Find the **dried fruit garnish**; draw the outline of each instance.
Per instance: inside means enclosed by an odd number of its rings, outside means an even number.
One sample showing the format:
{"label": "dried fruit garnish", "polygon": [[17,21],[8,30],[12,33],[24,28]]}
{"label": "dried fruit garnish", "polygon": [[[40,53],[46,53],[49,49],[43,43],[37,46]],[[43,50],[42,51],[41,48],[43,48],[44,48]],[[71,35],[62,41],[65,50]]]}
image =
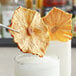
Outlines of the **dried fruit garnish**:
{"label": "dried fruit garnish", "polygon": [[15,10],[12,18],[11,24],[12,25],[8,26],[14,29],[19,31],[19,33],[17,33],[13,31],[9,30],[11,31],[9,31],[14,38],[14,42],[18,44],[19,48],[23,51],[22,52],[26,53],[30,53],[41,56],[45,56],[44,55],[46,51],[47,45],[48,47],[49,40],[49,36],[47,32],[47,28],[42,19],[39,13],[38,12],[23,8],[24,7],[19,7],[19,8]]}
{"label": "dried fruit garnish", "polygon": [[65,42],[66,41],[70,40],[72,37],[71,29],[72,25],[71,27],[72,20],[71,22],[72,15],[59,9],[55,7],[44,17],[43,16],[43,20],[48,27],[49,32],[50,36],[50,40],[56,40]]}

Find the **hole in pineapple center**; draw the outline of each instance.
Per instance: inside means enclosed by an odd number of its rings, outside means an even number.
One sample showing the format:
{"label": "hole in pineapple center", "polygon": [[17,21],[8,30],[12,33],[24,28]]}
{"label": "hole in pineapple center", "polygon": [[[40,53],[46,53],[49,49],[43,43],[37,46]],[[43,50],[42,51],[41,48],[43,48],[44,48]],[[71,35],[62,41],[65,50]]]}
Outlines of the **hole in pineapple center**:
{"label": "hole in pineapple center", "polygon": [[27,29],[27,33],[30,37],[31,36],[33,31],[32,28],[28,27]]}
{"label": "hole in pineapple center", "polygon": [[58,26],[54,26],[51,30],[52,33],[56,32],[58,28]]}

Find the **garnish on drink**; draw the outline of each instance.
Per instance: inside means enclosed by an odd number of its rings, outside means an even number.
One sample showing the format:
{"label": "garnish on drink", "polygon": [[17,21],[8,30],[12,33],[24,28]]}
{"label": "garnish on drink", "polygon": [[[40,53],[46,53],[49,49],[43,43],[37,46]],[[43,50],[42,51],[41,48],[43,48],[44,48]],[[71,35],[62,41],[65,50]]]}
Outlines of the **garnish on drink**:
{"label": "garnish on drink", "polygon": [[44,23],[43,20],[38,12],[28,9],[22,8],[24,7],[19,7],[19,8],[15,10],[12,18],[11,24],[12,25],[8,26],[14,29],[19,31],[19,33],[17,33],[13,31],[9,30],[9,31],[14,38],[14,42],[17,43],[22,52],[27,53],[31,53],[35,55],[40,55],[38,56],[43,57],[46,51],[47,45],[48,47],[49,40],[49,36],[47,27]]}
{"label": "garnish on drink", "polygon": [[[65,42],[71,39],[72,38],[71,27],[71,19],[72,15],[63,11],[59,9],[54,7],[45,17],[41,18],[40,13],[37,12],[32,10],[21,7],[19,7],[19,8],[15,10],[12,18],[11,25],[8,27],[10,27],[20,32],[18,33],[17,33],[13,31],[9,30],[9,31],[14,38],[14,42],[17,43],[22,52],[27,53],[31,53],[35,55],[40,55],[38,56],[43,57],[46,51],[48,45],[50,40],[51,40],[56,40],[60,41]],[[49,41],[49,37],[50,39]]]}
{"label": "garnish on drink", "polygon": [[43,19],[45,23],[48,27],[50,38],[50,40],[56,40],[65,42],[71,39],[72,37],[71,29],[72,25],[71,27],[72,21],[71,22],[72,15],[59,9],[55,7],[44,17],[43,18]]}

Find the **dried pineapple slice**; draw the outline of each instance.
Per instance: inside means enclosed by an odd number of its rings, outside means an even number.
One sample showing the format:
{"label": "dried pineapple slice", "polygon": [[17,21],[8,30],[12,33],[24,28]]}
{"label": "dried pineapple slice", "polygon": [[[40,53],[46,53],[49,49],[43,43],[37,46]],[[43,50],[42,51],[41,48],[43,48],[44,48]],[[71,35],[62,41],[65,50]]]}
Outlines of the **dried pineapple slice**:
{"label": "dried pineapple slice", "polygon": [[44,22],[48,27],[49,32],[50,36],[50,40],[53,40],[64,41],[62,42],[70,40],[72,38],[71,27],[72,29],[71,23],[72,25],[71,17],[72,19],[72,15],[59,9],[55,7],[47,14],[47,15],[42,18]]}
{"label": "dried pineapple slice", "polygon": [[49,43],[49,36],[47,31],[48,31],[47,27],[43,21],[39,13],[38,12],[23,8],[24,7],[19,7],[19,8],[15,10],[12,18],[11,24],[12,25],[8,26],[14,29],[19,31],[19,33],[17,33],[13,31],[9,30],[9,31],[14,38],[14,42],[18,44],[19,48],[23,51],[21,52],[27,53],[31,53],[37,55],[41,56],[40,57],[44,56],[44,55],[46,51],[46,49]]}

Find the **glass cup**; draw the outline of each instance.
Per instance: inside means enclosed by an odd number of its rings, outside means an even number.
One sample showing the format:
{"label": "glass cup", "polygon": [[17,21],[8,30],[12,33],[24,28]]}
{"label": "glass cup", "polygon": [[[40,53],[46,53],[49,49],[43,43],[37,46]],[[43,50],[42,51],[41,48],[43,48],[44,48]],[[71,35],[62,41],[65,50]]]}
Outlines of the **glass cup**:
{"label": "glass cup", "polygon": [[15,60],[15,76],[59,76],[59,67],[60,69],[59,64],[59,59],[55,57],[47,56],[41,58],[37,56],[30,54],[22,54],[24,55],[20,55],[16,56],[14,60]]}
{"label": "glass cup", "polygon": [[[47,50],[46,55],[50,56],[53,55],[54,57],[54,55],[59,57],[60,61],[60,76],[71,76],[71,40],[70,40],[66,42],[55,41],[51,41],[48,49]],[[51,46],[51,44],[52,44],[52,45]]]}

